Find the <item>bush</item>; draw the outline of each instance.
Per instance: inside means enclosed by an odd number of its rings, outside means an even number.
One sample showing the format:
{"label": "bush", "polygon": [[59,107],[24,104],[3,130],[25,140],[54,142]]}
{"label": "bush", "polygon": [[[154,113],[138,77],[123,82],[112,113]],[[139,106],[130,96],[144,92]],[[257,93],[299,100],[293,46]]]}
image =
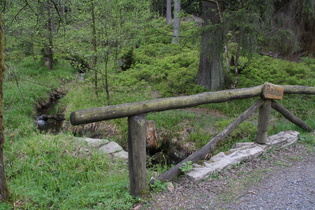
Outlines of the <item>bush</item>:
{"label": "bush", "polygon": [[314,76],[315,66],[311,64],[291,62],[290,61],[275,59],[265,56],[255,56],[248,65],[243,71],[240,77],[240,87],[250,87],[263,84],[264,82],[268,82],[281,85],[297,85],[314,86]]}
{"label": "bush", "polygon": [[166,45],[160,44],[151,44],[153,45],[148,45],[144,48],[137,49],[135,52],[135,64],[132,71],[132,77],[139,81],[145,81],[163,94],[161,96],[174,96],[188,94],[194,94],[205,90],[194,83],[198,68],[198,52],[195,50],[191,50],[186,48],[182,49],[179,45],[173,44]]}

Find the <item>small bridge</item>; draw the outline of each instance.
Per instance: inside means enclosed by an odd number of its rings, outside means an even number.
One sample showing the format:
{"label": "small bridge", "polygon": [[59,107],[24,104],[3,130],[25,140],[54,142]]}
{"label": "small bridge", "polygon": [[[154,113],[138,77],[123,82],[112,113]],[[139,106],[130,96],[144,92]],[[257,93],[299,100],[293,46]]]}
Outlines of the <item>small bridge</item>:
{"label": "small bridge", "polygon": [[279,112],[286,118],[306,131],[312,132],[315,130],[297,117],[275,100],[281,100],[284,94],[302,94],[315,95],[315,87],[298,86],[288,85],[277,85],[266,83],[262,85],[254,87],[213,92],[209,92],[188,96],[173,97],[116,105],[108,106],[76,111],[71,113],[70,120],[73,125],[77,125],[118,118],[128,117],[128,160],[130,183],[130,193],[134,196],[139,196],[147,191],[146,174],[146,113],[163,111],[191,107],[203,104],[214,103],[219,103],[233,100],[250,98],[255,97],[261,97],[258,101],[238,117],[220,133],[218,134],[199,150],[192,154],[172,168],[166,172],[156,177],[150,182],[151,184],[156,180],[170,180],[179,175],[180,175],[183,164],[189,161],[193,163],[199,160],[204,159],[206,155],[214,149],[217,143],[225,138],[241,123],[252,115],[256,109],[259,109],[258,127],[257,132],[256,142],[260,144],[266,144],[268,133],[268,127],[271,109],[272,108]]}

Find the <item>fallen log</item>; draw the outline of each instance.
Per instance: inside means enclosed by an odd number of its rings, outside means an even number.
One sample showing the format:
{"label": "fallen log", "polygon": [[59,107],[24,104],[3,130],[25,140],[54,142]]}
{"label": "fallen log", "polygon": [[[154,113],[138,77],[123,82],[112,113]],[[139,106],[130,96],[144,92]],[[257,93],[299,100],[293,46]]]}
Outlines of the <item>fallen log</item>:
{"label": "fallen log", "polygon": [[169,181],[173,179],[175,177],[181,174],[181,170],[180,169],[183,165],[183,163],[190,161],[193,163],[197,161],[205,158],[207,154],[209,154],[215,147],[217,143],[225,138],[241,123],[252,115],[255,110],[264,104],[264,100],[260,99],[253,105],[243,113],[230,124],[220,133],[218,134],[199,150],[192,154],[172,168],[160,175],[154,178],[150,181],[150,184],[152,184],[157,180]]}

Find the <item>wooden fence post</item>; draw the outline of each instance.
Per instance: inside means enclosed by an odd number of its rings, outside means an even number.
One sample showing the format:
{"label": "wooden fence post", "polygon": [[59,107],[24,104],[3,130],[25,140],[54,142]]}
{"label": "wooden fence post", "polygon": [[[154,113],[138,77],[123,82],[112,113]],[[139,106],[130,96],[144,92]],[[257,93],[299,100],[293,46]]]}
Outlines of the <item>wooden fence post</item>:
{"label": "wooden fence post", "polygon": [[266,144],[268,135],[268,126],[270,117],[271,109],[271,100],[265,100],[263,105],[260,107],[259,111],[259,115],[257,133],[256,142],[260,144]]}
{"label": "wooden fence post", "polygon": [[130,192],[132,196],[139,196],[147,191],[146,176],[146,118],[145,114],[140,115],[128,117],[128,162],[129,168],[130,188]]}

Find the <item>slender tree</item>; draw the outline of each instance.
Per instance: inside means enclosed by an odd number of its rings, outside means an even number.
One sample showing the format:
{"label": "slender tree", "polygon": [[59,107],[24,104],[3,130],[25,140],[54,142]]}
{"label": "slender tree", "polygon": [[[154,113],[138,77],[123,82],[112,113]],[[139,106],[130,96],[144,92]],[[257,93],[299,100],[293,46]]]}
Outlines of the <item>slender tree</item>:
{"label": "slender tree", "polygon": [[167,25],[171,25],[172,21],[172,0],[166,0],[166,19]]}
{"label": "slender tree", "polygon": [[5,143],[4,134],[4,128],[3,107],[3,89],[4,73],[6,69],[4,63],[4,45],[3,40],[2,19],[2,15],[0,12],[0,200],[4,202],[7,198],[8,194],[8,188],[5,174],[4,165],[4,153],[3,155],[4,147],[4,141]]}
{"label": "slender tree", "polygon": [[180,23],[181,19],[180,15],[181,9],[181,0],[174,0],[174,15],[173,32],[174,33],[173,36],[172,43],[180,43]]}
{"label": "slender tree", "polygon": [[98,59],[97,52],[97,43],[96,28],[96,24],[95,9],[94,0],[91,0],[90,2],[91,6],[91,10],[92,24],[91,23],[92,29],[92,40],[93,56],[92,67],[94,70],[94,84],[95,94],[98,98],[98,73],[96,69],[97,63],[97,57]]}
{"label": "slender tree", "polygon": [[[47,0],[45,8],[47,9],[47,41],[48,45],[46,47],[46,55],[43,56],[47,56],[47,64],[46,64],[49,70],[52,70],[53,68],[53,59],[54,61],[53,54],[54,56],[53,49],[54,46],[53,41],[53,34],[55,29],[53,15],[53,10],[54,6],[52,1],[48,0]],[[45,61],[46,63],[46,60]]]}

